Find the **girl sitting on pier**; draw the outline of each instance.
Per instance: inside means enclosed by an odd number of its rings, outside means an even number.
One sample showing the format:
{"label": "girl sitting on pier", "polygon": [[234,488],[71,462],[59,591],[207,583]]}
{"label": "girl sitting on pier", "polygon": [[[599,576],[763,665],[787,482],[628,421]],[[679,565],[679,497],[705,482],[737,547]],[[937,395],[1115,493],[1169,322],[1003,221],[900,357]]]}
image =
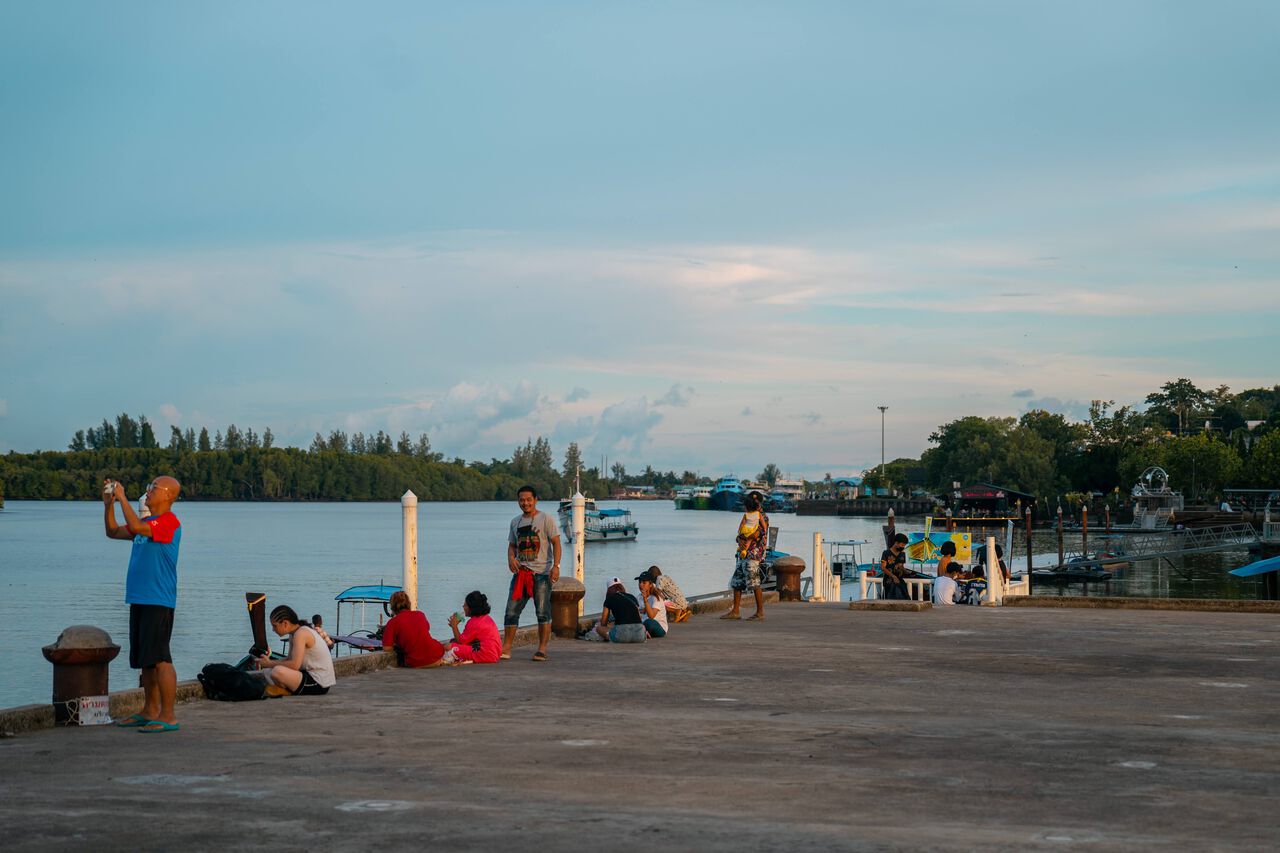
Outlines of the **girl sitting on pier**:
{"label": "girl sitting on pier", "polygon": [[497,663],[500,658],[502,642],[498,629],[490,615],[490,606],[486,596],[477,589],[466,595],[463,606],[463,613],[467,618],[465,629],[459,633],[459,614],[455,613],[448,620],[454,639],[443,659],[446,664],[457,665],[475,663]]}
{"label": "girl sitting on pier", "polygon": [[270,615],[270,623],[273,630],[280,637],[289,636],[289,657],[283,660],[272,660],[268,655],[255,660],[268,682],[267,696],[296,695],[324,695],[336,681],[332,660],[327,645],[306,620],[301,620],[292,608],[282,605],[273,609]]}

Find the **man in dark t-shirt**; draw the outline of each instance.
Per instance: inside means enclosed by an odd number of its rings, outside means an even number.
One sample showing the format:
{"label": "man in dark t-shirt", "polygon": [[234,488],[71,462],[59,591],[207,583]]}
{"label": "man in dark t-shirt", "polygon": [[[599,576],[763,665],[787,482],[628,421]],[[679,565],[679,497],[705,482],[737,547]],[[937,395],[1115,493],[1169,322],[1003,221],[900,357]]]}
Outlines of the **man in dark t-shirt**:
{"label": "man in dark t-shirt", "polygon": [[890,548],[883,551],[880,560],[884,598],[892,600],[905,600],[909,598],[905,581],[906,571],[906,560],[905,549],[909,538],[905,534],[897,533],[894,538]]}
{"label": "man in dark t-shirt", "polygon": [[607,590],[601,617],[596,629],[602,638],[617,643],[644,642],[647,637],[638,603],[626,590],[625,586],[619,578],[613,578],[607,584]]}

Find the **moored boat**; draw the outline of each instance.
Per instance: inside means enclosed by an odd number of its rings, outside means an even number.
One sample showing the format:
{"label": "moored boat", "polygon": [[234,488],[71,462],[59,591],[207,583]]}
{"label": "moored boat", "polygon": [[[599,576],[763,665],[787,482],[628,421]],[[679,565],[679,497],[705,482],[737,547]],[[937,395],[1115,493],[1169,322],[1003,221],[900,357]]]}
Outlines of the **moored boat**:
{"label": "moored boat", "polygon": [[[594,500],[587,497],[585,502],[584,515],[584,538],[586,543],[603,542],[634,541],[638,535],[638,525],[633,519],[630,509],[616,508],[598,509]],[[562,534],[567,542],[573,543],[572,499],[565,499],[560,502],[558,515]]]}
{"label": "moored boat", "polygon": [[736,511],[742,509],[742,500],[746,492],[740,480],[732,476],[723,476],[711,487],[710,498],[710,509],[725,511]]}

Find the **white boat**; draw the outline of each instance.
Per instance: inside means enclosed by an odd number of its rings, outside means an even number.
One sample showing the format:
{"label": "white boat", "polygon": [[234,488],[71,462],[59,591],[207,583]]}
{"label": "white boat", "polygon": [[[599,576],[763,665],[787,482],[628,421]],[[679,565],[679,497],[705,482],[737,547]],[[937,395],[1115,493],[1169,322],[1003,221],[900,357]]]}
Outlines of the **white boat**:
{"label": "white boat", "polygon": [[[585,543],[631,541],[638,537],[638,525],[633,519],[630,509],[617,508],[597,509],[594,499],[586,498],[584,511]],[[572,499],[563,499],[559,505],[559,521],[565,540],[571,543],[574,541],[572,517]]]}

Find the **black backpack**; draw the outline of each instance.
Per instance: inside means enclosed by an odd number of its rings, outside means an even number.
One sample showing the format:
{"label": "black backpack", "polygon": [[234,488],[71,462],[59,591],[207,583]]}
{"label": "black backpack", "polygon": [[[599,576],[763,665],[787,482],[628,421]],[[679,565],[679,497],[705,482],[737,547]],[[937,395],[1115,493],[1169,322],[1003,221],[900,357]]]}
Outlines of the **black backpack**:
{"label": "black backpack", "polygon": [[210,663],[204,667],[197,677],[208,699],[223,701],[241,701],[265,699],[266,680],[260,676],[226,663]]}

